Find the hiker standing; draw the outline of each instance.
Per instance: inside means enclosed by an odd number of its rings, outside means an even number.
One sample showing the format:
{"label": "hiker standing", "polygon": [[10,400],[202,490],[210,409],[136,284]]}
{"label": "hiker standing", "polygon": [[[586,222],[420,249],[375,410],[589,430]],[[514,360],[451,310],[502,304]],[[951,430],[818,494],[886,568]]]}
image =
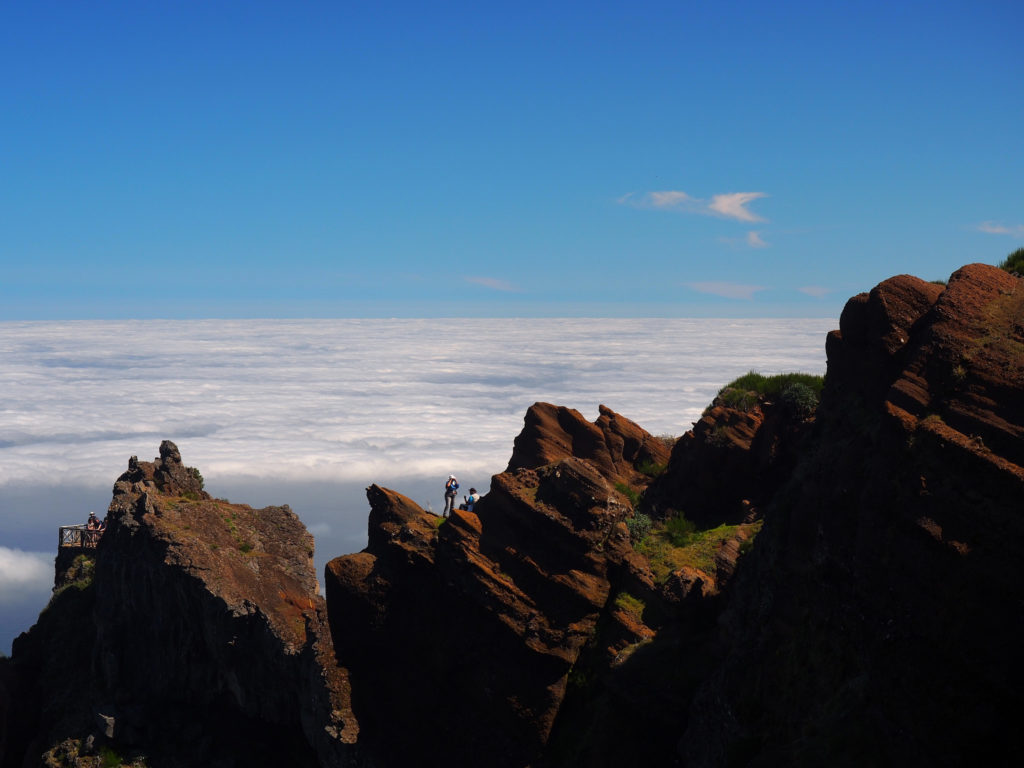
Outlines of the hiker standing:
{"label": "hiker standing", "polygon": [[447,518],[454,509],[455,500],[459,486],[458,482],[454,475],[450,474],[445,484],[445,489],[444,496],[445,502],[442,517]]}

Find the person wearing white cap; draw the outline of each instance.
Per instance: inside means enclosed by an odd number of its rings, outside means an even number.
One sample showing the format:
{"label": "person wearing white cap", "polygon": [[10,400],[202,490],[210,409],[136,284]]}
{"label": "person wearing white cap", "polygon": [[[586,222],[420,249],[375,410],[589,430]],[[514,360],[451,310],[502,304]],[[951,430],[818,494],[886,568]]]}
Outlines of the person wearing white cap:
{"label": "person wearing white cap", "polygon": [[444,496],[445,502],[442,517],[447,518],[449,514],[454,508],[454,504],[459,486],[458,482],[454,475],[450,474],[445,484],[445,491]]}

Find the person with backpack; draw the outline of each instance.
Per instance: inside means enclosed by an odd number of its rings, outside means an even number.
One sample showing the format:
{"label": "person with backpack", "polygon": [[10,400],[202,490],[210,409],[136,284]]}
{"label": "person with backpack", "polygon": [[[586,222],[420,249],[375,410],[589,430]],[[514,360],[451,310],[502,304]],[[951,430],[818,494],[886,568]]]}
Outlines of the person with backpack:
{"label": "person with backpack", "polygon": [[459,486],[457,479],[453,474],[450,474],[445,484],[445,489],[444,496],[445,502],[442,517],[446,519],[454,509],[454,504]]}
{"label": "person with backpack", "polygon": [[464,503],[460,505],[458,509],[472,512],[476,503],[478,502],[480,497],[476,489],[471,487],[469,496],[464,496]]}

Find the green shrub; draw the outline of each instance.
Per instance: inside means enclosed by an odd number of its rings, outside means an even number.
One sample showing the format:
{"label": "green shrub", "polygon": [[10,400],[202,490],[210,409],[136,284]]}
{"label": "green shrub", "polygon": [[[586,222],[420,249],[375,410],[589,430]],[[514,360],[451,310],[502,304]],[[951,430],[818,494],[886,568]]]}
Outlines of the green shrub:
{"label": "green shrub", "polygon": [[1024,275],[1024,248],[1019,248],[1012,252],[1001,262],[996,266],[1008,272],[1019,275]]}
{"label": "green shrub", "polygon": [[634,544],[643,540],[650,532],[652,525],[652,521],[650,517],[643,513],[638,513],[625,522],[629,531],[631,540]]}
{"label": "green shrub", "polygon": [[[647,557],[657,584],[663,584],[673,572],[685,566],[697,568],[707,573],[714,573],[717,555],[724,541],[733,537],[739,528],[747,529],[752,539],[761,526],[761,521],[751,525],[723,525],[707,530],[696,530],[694,525],[680,516],[667,520],[665,524],[655,523],[649,536],[635,546],[636,551]],[[753,544],[743,544],[740,549],[744,551]]]}
{"label": "green shrub", "polygon": [[676,516],[671,518],[666,521],[665,528],[669,540],[673,546],[682,547],[688,544],[691,537],[696,530],[696,525],[691,521],[686,519],[684,515],[681,513]]}
{"label": "green shrub", "polygon": [[637,471],[652,478],[655,478],[663,474],[667,467],[667,465],[658,463],[650,459],[646,459],[637,467]]}
{"label": "green shrub", "polygon": [[730,386],[722,389],[718,395],[718,399],[723,406],[747,412],[757,404],[758,400],[758,394],[754,391]]}
{"label": "green shrub", "polygon": [[810,388],[819,397],[824,384],[824,377],[816,375],[796,372],[765,376],[752,370],[746,374],[736,379],[721,389],[719,395],[729,388],[734,389],[751,391],[759,395],[770,397],[778,396],[785,387],[798,383]]}
{"label": "green shrub", "polygon": [[637,620],[642,620],[643,614],[646,608],[645,602],[627,592],[623,591],[618,594],[614,600],[614,605],[623,612],[632,616]]}
{"label": "green shrub", "polygon": [[628,498],[631,504],[634,508],[638,506],[641,496],[641,494],[635,491],[624,483],[620,482],[615,484],[615,489]]}
{"label": "green shrub", "polygon": [[123,759],[120,754],[110,747],[105,746],[100,748],[99,752],[101,768],[116,768],[123,765]]}
{"label": "green shrub", "polygon": [[204,479],[199,469],[194,467],[188,467],[187,470],[190,475],[196,480],[198,481],[200,489],[204,489],[205,483]]}
{"label": "green shrub", "polygon": [[805,418],[813,414],[817,407],[819,399],[818,393],[804,383],[797,381],[793,381],[784,387],[779,394],[779,398],[786,410],[801,418]]}

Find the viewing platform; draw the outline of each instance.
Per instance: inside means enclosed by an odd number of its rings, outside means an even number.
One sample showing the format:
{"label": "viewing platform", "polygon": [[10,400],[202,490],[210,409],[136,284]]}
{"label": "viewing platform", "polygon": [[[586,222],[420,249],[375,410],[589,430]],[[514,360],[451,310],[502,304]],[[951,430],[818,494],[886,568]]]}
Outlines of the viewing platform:
{"label": "viewing platform", "polygon": [[84,549],[95,548],[103,534],[103,530],[89,529],[87,524],[61,526],[59,530],[59,539],[58,548],[63,549],[69,548]]}

